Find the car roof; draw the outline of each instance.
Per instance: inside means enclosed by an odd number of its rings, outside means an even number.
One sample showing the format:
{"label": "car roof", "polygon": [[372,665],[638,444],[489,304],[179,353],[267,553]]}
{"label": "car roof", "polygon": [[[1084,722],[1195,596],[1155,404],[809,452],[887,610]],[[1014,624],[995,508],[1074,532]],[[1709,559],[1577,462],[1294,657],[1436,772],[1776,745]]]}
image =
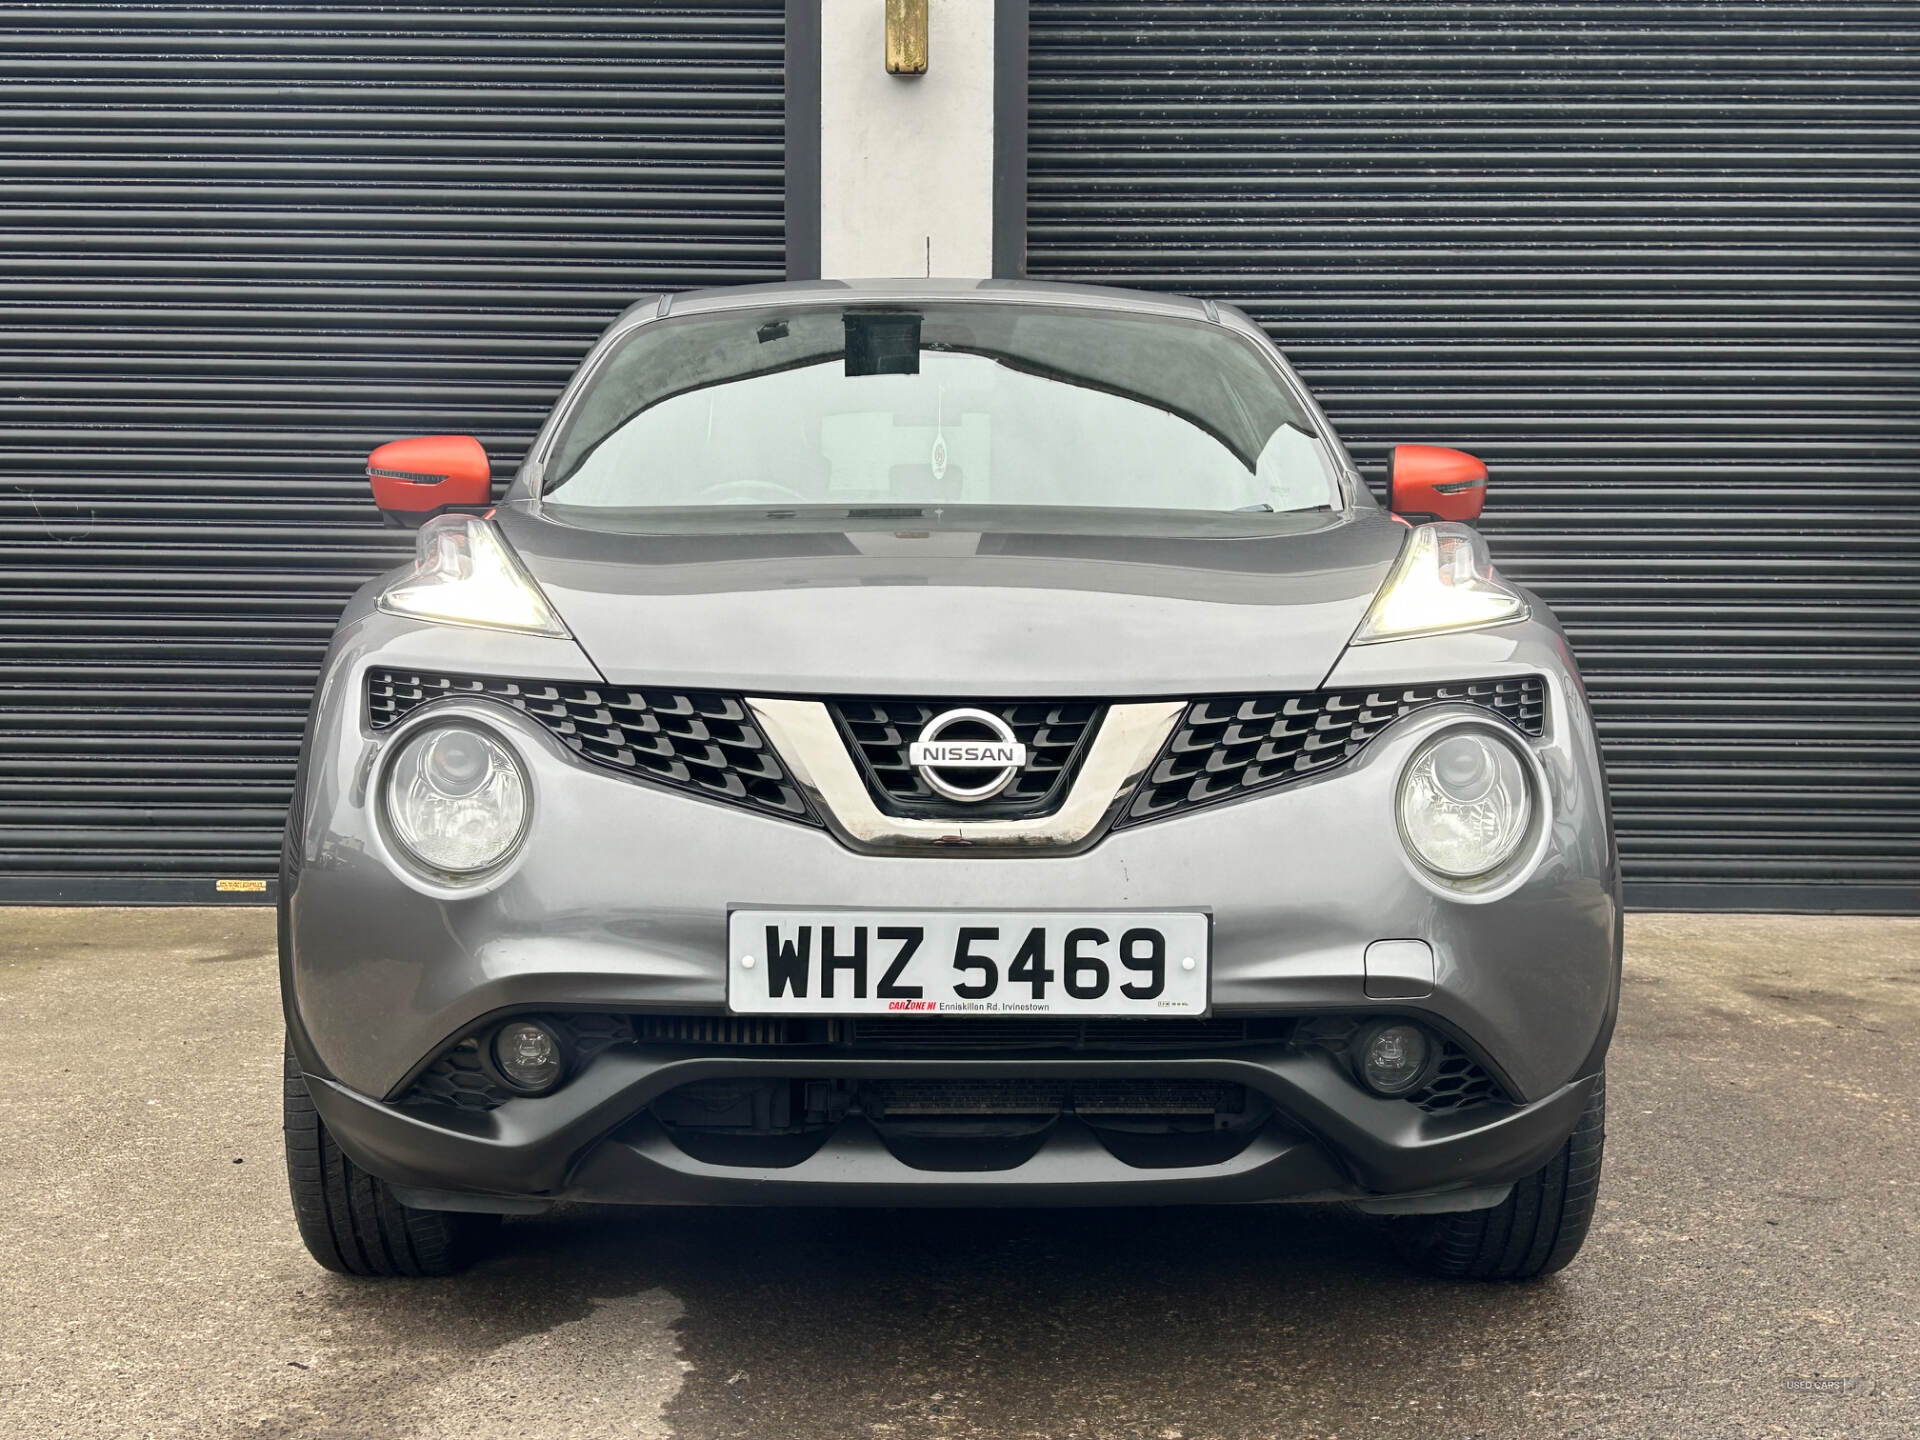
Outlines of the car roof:
{"label": "car roof", "polygon": [[1071,305],[1217,321],[1219,308],[1209,301],[1128,289],[1015,279],[878,278],[874,279],[825,279],[703,289],[644,299],[628,309],[628,315],[647,308],[661,315],[680,315],[753,306],[928,302],[992,303],[1027,302]]}

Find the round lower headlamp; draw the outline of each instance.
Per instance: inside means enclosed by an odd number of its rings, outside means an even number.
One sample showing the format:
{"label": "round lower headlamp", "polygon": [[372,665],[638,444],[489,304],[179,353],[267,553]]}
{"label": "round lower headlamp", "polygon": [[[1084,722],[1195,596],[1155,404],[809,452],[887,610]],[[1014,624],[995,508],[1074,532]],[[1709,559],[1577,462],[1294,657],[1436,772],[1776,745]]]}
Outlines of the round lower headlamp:
{"label": "round lower headlamp", "polygon": [[1486,876],[1511,860],[1528,836],[1533,809],[1526,767],[1511,745],[1481,726],[1463,726],[1441,732],[1417,750],[1401,775],[1397,799],[1398,828],[1409,851],[1424,868],[1446,879],[1463,880]]}
{"label": "round lower headlamp", "polygon": [[425,868],[457,877],[475,875],[496,867],[514,851],[525,831],[528,813],[527,782],[519,763],[502,743],[482,729],[462,724],[448,724],[420,730],[405,743],[387,770],[385,799],[390,831],[408,855]]}
{"label": "round lower headlamp", "polygon": [[520,1020],[508,1022],[497,1031],[492,1042],[493,1059],[498,1070],[515,1088],[530,1094],[540,1094],[557,1087],[565,1073],[565,1058],[561,1040],[552,1029],[537,1021]]}
{"label": "round lower headlamp", "polygon": [[1439,1047],[1420,1026],[1404,1021],[1385,1021],[1366,1026],[1356,1037],[1351,1050],[1354,1067],[1363,1085],[1382,1097],[1396,1097],[1410,1094],[1426,1084],[1435,1068]]}

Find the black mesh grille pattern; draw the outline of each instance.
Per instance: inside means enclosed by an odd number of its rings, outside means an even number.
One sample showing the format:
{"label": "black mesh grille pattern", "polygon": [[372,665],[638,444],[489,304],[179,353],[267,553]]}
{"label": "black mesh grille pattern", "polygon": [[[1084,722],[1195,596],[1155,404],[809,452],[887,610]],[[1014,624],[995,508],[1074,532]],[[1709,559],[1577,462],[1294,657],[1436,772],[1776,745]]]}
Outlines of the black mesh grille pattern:
{"label": "black mesh grille pattern", "polygon": [[477,1039],[469,1037],[445,1052],[421,1074],[403,1099],[408,1103],[438,1103],[469,1110],[490,1110],[510,1098],[509,1092],[491,1077],[482,1064]]}
{"label": "black mesh grille pattern", "polygon": [[[1090,742],[1105,706],[1095,701],[1024,701],[1006,702],[957,700],[839,699],[827,703],[877,803],[886,812],[904,816],[962,816],[979,819],[1050,813],[1062,802],[1073,773]],[[985,802],[953,802],[935,793],[908,760],[909,746],[934,717],[961,707],[984,710],[1005,721],[1028,750],[1027,763],[1008,789]],[[956,729],[947,739],[975,738]]]}
{"label": "black mesh grille pattern", "polygon": [[1467,1054],[1451,1042],[1446,1042],[1433,1079],[1410,1099],[1422,1109],[1436,1113],[1450,1113],[1502,1098],[1499,1087],[1492,1077]]}
{"label": "black mesh grille pattern", "polygon": [[1541,676],[1529,676],[1362,690],[1213,698],[1194,702],[1145,779],[1138,786],[1118,824],[1129,825],[1239,796],[1326,770],[1351,759],[1387,726],[1416,710],[1443,703],[1470,703],[1500,717],[1535,738],[1544,733],[1545,687]]}
{"label": "black mesh grille pattern", "polygon": [[738,697],[711,692],[621,688],[582,682],[455,676],[375,669],[367,674],[368,722],[377,731],[391,726],[423,704],[447,698],[467,698],[509,705],[539,723],[582,759],[609,770],[798,821],[821,823]]}

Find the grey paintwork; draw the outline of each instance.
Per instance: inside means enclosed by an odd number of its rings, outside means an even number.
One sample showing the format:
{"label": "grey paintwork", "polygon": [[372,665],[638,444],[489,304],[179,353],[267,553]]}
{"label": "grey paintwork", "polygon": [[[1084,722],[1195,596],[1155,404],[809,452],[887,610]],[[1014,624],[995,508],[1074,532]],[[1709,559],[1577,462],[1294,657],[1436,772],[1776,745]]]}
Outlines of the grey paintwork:
{"label": "grey paintwork", "polygon": [[407,732],[368,733],[359,702],[368,665],[593,679],[569,641],[520,639],[506,657],[485,631],[421,625],[357,606],[336,644],[310,743],[301,872],[289,898],[299,1017],[329,1070],[369,1095],[385,1095],[442,1041],[493,1009],[552,1001],[620,1007],[717,1006],[724,1002],[724,917],[730,904],[963,908],[1212,908],[1215,1007],[1265,1009],[1396,1008],[1364,997],[1362,955],[1372,939],[1418,937],[1434,944],[1439,979],[1427,1008],[1482,1044],[1526,1097],[1571,1079],[1597,1041],[1612,986],[1618,917],[1601,774],[1582,696],[1557,633],[1537,622],[1471,636],[1412,640],[1353,650],[1335,680],[1415,680],[1462,672],[1444,653],[1471,637],[1475,675],[1542,673],[1548,681],[1549,735],[1532,747],[1549,778],[1552,821],[1545,854],[1513,892],[1492,903],[1443,895],[1405,856],[1394,826],[1393,789],[1401,763],[1448,711],[1420,711],[1372,743],[1353,764],[1279,790],[1110,834],[1084,854],[1038,858],[891,857],[856,853],[825,832],[582,767],[540,727],[499,707],[443,701],[436,714],[464,711],[511,738],[527,766],[533,794],[532,832],[516,859],[481,884],[454,890],[423,879],[389,850],[374,812],[379,761]]}
{"label": "grey paintwork", "polygon": [[[1269,537],[1148,539],[995,532],[995,553],[955,554],[902,541],[876,556],[845,532],[667,538],[595,534],[544,522],[523,475],[500,523],[580,640],[515,636],[395,618],[373,607],[378,581],[350,603],[329,655],[308,738],[285,899],[284,987],[295,1041],[335,1119],[391,1094],[450,1037],[503,1007],[715,1008],[724,1004],[725,916],[730,904],[1006,909],[1209,908],[1213,917],[1216,1010],[1421,1012],[1482,1050],[1515,1095],[1558,1126],[1568,1085],[1596,1073],[1610,1029],[1618,978],[1618,874],[1592,721],[1566,642],[1546,610],[1496,630],[1346,647],[1406,531],[1357,492],[1342,512]],[[524,759],[533,795],[530,835],[514,859],[480,884],[456,888],[423,878],[388,848],[376,811],[381,762],[418,719],[376,736],[364,723],[364,671],[374,665],[513,676],[703,685],[761,694],[1100,695],[1111,699],[1541,674],[1548,689],[1548,733],[1530,746],[1546,786],[1546,819],[1534,859],[1494,891],[1465,897],[1431,881],[1404,855],[1392,812],[1397,774],[1422,737],[1470,712],[1436,707],[1397,723],[1346,766],[1263,794],[1109,834],[1081,853],[1033,857],[859,854],[829,833],[587,768],[524,716],[479,702],[440,702],[434,713],[465,713],[506,737]],[[1434,990],[1426,999],[1369,1000],[1362,959],[1370,941],[1424,938],[1436,953]],[[460,1189],[458,1162],[424,1182]],[[372,1126],[360,1157],[379,1166]]]}
{"label": "grey paintwork", "polygon": [[542,520],[523,502],[500,509],[501,528],[606,679],[623,683],[680,684],[775,695],[954,694],[993,698],[1095,696],[1183,696],[1226,690],[1312,690],[1340,656],[1399,551],[1406,528],[1374,508],[1307,517],[1269,517],[1276,535],[1241,528],[1222,537],[1055,533],[1011,528],[958,534],[906,518],[880,526],[753,533],[633,535],[576,529]]}

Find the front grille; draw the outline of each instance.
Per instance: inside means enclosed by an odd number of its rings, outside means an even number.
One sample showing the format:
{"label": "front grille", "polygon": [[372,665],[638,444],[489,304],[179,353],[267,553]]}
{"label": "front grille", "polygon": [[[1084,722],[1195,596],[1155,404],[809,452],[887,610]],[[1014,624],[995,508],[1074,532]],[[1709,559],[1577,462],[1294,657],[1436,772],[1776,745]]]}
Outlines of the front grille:
{"label": "front grille", "polygon": [[738,697],[714,692],[624,688],[585,683],[432,674],[376,669],[367,673],[367,723],[376,731],[391,727],[420,706],[452,697],[507,705],[536,721],[585,761],[631,778],[652,781],[709,798],[816,825],[821,823]]}
{"label": "front grille", "polygon": [[803,1043],[806,1022],[779,1017],[673,1014],[630,1016],[632,1038],[653,1043],[724,1047],[752,1047]]}
{"label": "front grille", "polygon": [[1118,825],[1130,825],[1241,796],[1330,769],[1348,761],[1388,726],[1414,711],[1445,703],[1466,703],[1500,717],[1535,738],[1544,732],[1545,688],[1541,676],[1529,676],[1366,690],[1212,698],[1194,702],[1159,757],[1135,791]]}
{"label": "front grille", "polygon": [[[904,817],[1009,818],[1053,812],[1060,805],[1097,728],[1105,705],[1089,701],[1020,701],[1006,702],[959,700],[838,699],[826,703],[881,810]],[[935,793],[908,760],[909,746],[935,716],[959,708],[981,709],[1000,717],[1027,748],[1028,762],[1005,791],[985,802],[956,802]],[[972,738],[956,730],[948,739]]]}

